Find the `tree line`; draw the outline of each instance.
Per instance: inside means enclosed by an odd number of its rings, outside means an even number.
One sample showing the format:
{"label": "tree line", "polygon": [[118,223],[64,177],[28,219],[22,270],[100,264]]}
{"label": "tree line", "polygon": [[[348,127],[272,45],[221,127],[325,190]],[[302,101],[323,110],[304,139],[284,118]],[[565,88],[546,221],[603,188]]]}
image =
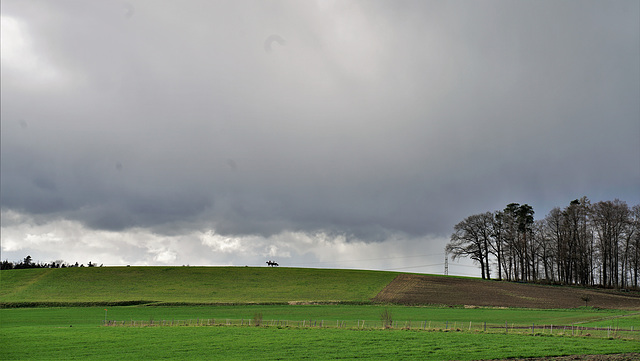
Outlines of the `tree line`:
{"label": "tree line", "polygon": [[564,208],[555,207],[542,219],[534,221],[534,209],[527,204],[510,203],[503,210],[472,215],[454,226],[454,231],[445,249],[453,258],[468,257],[480,266],[482,278],[526,282],[539,282],[572,285],[599,286],[615,288],[639,288],[640,258],[640,205],[629,207],[626,202],[616,199],[612,201],[601,201],[593,204],[586,196],[572,201]]}
{"label": "tree line", "polygon": [[[77,262],[74,264],[68,264],[61,260],[55,261],[48,263],[34,262],[31,256],[27,255],[22,261],[16,263],[5,260],[0,263],[0,270],[18,269],[41,268],[56,268],[79,267],[85,267],[85,265]],[[87,265],[87,267],[94,267],[98,266],[90,261]]]}

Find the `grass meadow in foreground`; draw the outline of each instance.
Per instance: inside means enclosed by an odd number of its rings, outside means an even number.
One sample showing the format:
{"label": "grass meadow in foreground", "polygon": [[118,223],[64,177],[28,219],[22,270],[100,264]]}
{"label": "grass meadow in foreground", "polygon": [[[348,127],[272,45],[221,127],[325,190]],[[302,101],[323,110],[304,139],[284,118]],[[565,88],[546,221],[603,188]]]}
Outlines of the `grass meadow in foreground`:
{"label": "grass meadow in foreground", "polygon": [[598,354],[636,352],[640,351],[640,342],[616,339],[591,339],[576,337],[541,336],[452,332],[436,332],[393,330],[370,330],[242,327],[169,327],[120,328],[98,327],[36,327],[0,328],[1,352],[5,359],[20,360],[142,360],[156,359],[177,360],[251,360],[306,359],[321,360],[340,359],[451,360],[467,360],[583,354]]}
{"label": "grass meadow in foreground", "polygon": [[[640,352],[640,342],[618,338],[575,337],[539,334],[470,331],[440,331],[367,329],[363,330],[330,328],[211,326],[137,327],[100,327],[105,318],[105,307],[68,307],[63,308],[38,308],[0,309],[0,352],[4,359],[27,360],[108,360],[185,359],[194,360],[223,359],[228,360],[321,359],[378,359],[471,360],[480,359],[636,352]],[[485,322],[496,323],[505,322],[527,324],[531,322],[565,325],[578,322],[628,322],[630,326],[640,327],[638,315],[628,311],[582,309],[562,310],[490,309],[474,309],[439,307],[417,307],[370,305],[249,305],[245,306],[192,306],[170,307],[132,306],[107,307],[107,319],[140,320],[227,318],[250,320],[256,313],[262,313],[265,320],[272,319],[286,320],[323,319],[327,321],[367,319],[378,321],[383,310],[389,309],[396,321],[428,320],[442,327],[444,322],[463,324]]]}

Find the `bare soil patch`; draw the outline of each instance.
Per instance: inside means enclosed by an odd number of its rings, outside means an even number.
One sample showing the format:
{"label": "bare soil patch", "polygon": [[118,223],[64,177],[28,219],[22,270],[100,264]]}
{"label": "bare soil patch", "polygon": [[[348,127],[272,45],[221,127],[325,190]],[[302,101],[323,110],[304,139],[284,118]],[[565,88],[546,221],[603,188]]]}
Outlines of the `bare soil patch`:
{"label": "bare soil patch", "polygon": [[585,306],[584,295],[589,297],[588,306],[611,309],[621,309],[640,310],[640,292],[623,292],[601,289],[543,285],[461,278],[429,275],[400,274],[372,300],[375,302],[403,304],[410,305],[429,304],[452,305],[462,305],[486,307],[510,307],[533,308],[573,308]]}
{"label": "bare soil patch", "polygon": [[624,354],[596,355],[577,355],[557,357],[526,358],[522,359],[494,360],[491,361],[573,361],[577,360],[592,361],[635,361],[640,360],[640,353],[628,353]]}

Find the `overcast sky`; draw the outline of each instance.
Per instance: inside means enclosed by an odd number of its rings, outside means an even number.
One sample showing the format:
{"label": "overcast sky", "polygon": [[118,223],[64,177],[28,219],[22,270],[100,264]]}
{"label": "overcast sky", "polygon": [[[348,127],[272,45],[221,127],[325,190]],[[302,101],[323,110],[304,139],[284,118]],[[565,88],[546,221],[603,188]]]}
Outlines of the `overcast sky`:
{"label": "overcast sky", "polygon": [[[1,1],[1,176],[2,259],[20,260],[28,254],[40,262],[56,260],[111,265],[263,265],[269,258],[285,266],[390,269],[414,272],[443,273],[444,248],[455,224],[471,214],[502,209],[511,202],[532,204],[537,219],[583,195],[594,201],[620,199],[632,205],[640,203],[640,1],[623,1],[87,1]],[[451,262],[450,274],[479,275],[475,267]]]}

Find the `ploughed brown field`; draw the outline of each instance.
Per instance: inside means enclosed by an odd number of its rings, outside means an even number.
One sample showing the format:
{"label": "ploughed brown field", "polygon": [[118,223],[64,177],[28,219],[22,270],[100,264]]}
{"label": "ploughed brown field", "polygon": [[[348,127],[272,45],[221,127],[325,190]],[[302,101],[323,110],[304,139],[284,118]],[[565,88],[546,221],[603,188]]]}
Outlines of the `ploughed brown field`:
{"label": "ploughed brown field", "polygon": [[625,354],[601,355],[577,355],[558,357],[527,358],[523,359],[494,360],[491,361],[574,361],[578,360],[587,361],[636,361],[640,360],[640,353],[629,353]]}
{"label": "ploughed brown field", "polygon": [[449,277],[409,274],[400,274],[372,300],[376,302],[404,304],[408,305],[423,304],[462,305],[492,307],[550,308],[573,308],[586,305],[582,298],[589,296],[588,306],[611,309],[640,309],[640,292],[627,292],[602,289],[545,285]]}

